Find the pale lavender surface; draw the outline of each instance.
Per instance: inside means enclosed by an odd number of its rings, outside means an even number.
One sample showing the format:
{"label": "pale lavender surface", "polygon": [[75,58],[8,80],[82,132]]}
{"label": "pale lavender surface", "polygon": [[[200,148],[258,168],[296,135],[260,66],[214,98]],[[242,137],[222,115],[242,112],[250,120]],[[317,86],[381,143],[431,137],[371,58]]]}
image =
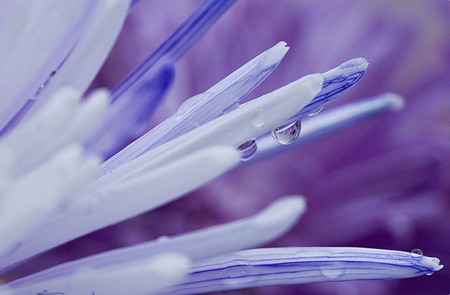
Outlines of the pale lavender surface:
{"label": "pale lavender surface", "polygon": [[[357,98],[375,95],[385,91],[398,92],[406,98],[406,109],[398,114],[390,113],[380,118],[298,151],[236,171],[184,199],[148,215],[113,227],[70,244],[40,259],[38,268],[68,259],[123,245],[131,244],[164,235],[180,233],[255,213],[274,198],[285,194],[302,193],[308,197],[308,212],[291,234],[278,241],[275,245],[294,246],[356,246],[390,248],[408,251],[419,247],[426,255],[439,257],[444,265],[450,261],[450,165],[450,99],[450,78],[449,1],[405,1],[374,1],[340,0],[334,1],[318,0],[298,1],[280,0],[276,6],[272,1],[249,1],[239,1],[192,51],[177,66],[174,86],[165,102],[158,111],[157,119],[161,120],[177,109],[183,100],[208,88],[246,61],[282,39],[292,48],[275,73],[253,93],[252,97],[269,91],[303,74],[325,70],[353,57],[364,56],[371,64],[364,78],[341,102],[345,103]],[[96,85],[113,86],[190,14],[200,1],[142,1],[136,5],[117,45],[96,81]],[[447,294],[449,290],[450,270],[445,268],[431,277],[385,282],[353,282],[264,288],[253,291],[232,292],[228,294],[275,294],[294,292],[309,294]]]}

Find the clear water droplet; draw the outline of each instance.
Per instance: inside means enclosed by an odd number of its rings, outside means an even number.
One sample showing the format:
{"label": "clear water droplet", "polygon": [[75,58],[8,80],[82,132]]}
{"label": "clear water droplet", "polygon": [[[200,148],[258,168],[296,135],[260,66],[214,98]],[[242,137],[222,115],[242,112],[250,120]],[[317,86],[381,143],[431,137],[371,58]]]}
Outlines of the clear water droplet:
{"label": "clear water droplet", "polygon": [[243,161],[247,161],[251,159],[253,157],[257,150],[257,147],[256,140],[252,139],[254,140],[250,140],[240,145],[237,149],[241,154],[241,160]]}
{"label": "clear water droplet", "polygon": [[258,128],[261,127],[263,127],[265,123],[265,118],[263,110],[260,109],[254,114],[251,121],[254,126]]}
{"label": "clear water droplet", "polygon": [[176,119],[178,120],[184,117],[189,114],[197,108],[204,99],[206,97],[211,93],[206,92],[205,93],[201,93],[190,98],[183,103],[181,104],[176,113]]}
{"label": "clear water droplet", "polygon": [[411,256],[414,257],[418,258],[423,256],[423,252],[419,249],[413,249],[411,252]]}
{"label": "clear water droplet", "polygon": [[301,130],[301,121],[297,121],[281,127],[279,127],[272,131],[272,137],[279,143],[284,145],[288,145],[295,141],[300,136]]}
{"label": "clear water droplet", "polygon": [[340,277],[345,274],[345,269],[341,263],[335,262],[337,263],[327,263],[327,264],[320,267],[320,272],[326,277],[330,279],[336,279]]}
{"label": "clear water droplet", "polygon": [[325,108],[322,107],[320,107],[314,110],[310,113],[309,112],[308,116],[314,116],[318,114]]}

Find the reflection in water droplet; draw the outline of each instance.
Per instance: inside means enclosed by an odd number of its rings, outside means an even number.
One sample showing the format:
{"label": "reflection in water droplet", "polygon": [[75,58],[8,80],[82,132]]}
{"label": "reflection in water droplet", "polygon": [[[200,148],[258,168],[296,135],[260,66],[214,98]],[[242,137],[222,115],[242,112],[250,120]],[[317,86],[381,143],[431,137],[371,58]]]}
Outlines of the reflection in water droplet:
{"label": "reflection in water droplet", "polygon": [[257,151],[257,147],[256,140],[250,140],[240,145],[237,149],[241,154],[241,159],[242,161],[246,161],[252,158],[256,152]]}
{"label": "reflection in water droplet", "polygon": [[323,109],[323,107],[320,107],[316,109],[312,111],[312,112],[307,115],[309,116],[314,116],[321,112]]}
{"label": "reflection in water droplet", "polygon": [[414,257],[421,257],[423,256],[423,252],[419,249],[413,249],[411,252],[411,256]]}
{"label": "reflection in water droplet", "polygon": [[340,277],[345,274],[345,269],[341,263],[335,262],[337,263],[329,263],[320,267],[320,272],[326,277],[330,279],[336,279]]}
{"label": "reflection in water droplet", "polygon": [[279,143],[285,145],[291,144],[293,142],[300,136],[301,128],[301,121],[297,121],[281,127],[279,127],[272,131],[272,137]]}

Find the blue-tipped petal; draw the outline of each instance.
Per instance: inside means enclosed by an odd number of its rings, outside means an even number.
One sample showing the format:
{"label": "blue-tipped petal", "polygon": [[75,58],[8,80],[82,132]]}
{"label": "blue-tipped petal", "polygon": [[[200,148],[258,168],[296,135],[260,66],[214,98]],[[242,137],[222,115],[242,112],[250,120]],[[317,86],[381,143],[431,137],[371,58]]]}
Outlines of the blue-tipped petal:
{"label": "blue-tipped petal", "polygon": [[161,61],[149,72],[142,76],[140,80],[129,88],[128,91],[124,92],[112,102],[105,120],[103,124],[93,136],[87,141],[86,145],[88,149],[100,155],[104,158],[108,158],[132,140],[142,134],[149,117],[154,111],[159,104],[172,82],[174,77],[174,70],[172,62]]}
{"label": "blue-tipped petal", "polygon": [[238,252],[199,262],[191,268],[191,273],[182,284],[168,289],[163,294],[195,294],[273,285],[285,285],[337,281],[360,280],[385,280],[406,278],[432,274],[442,268],[439,259],[427,257],[420,254],[397,251],[360,248],[313,248],[285,248],[257,249]]}
{"label": "blue-tipped petal", "polygon": [[168,39],[167,39],[167,40],[140,65],[113,89],[111,100],[115,100],[132,86],[144,77],[147,72],[161,59],[169,59],[175,62],[187,52],[209,29],[236,0],[206,0]]}
{"label": "blue-tipped petal", "polygon": [[363,58],[355,58],[345,62],[339,66],[323,73],[324,81],[322,89],[316,97],[306,106],[295,115],[288,120],[290,122],[296,121],[305,116],[316,112],[328,104],[341,96],[347,90],[356,84],[363,76],[368,66],[368,62]]}
{"label": "blue-tipped petal", "polygon": [[302,130],[299,138],[290,145],[282,145],[276,142],[269,133],[257,139],[258,150],[252,160],[247,162],[241,162],[241,165],[247,165],[287,151],[305,146],[313,143],[326,137],[366,121],[374,117],[385,113],[389,111],[402,109],[403,103],[403,99],[399,95],[391,93],[386,93],[366,99],[337,108],[329,112],[304,120],[302,126]]}
{"label": "blue-tipped petal", "polygon": [[285,42],[281,42],[256,57],[202,94],[193,97],[185,102],[179,109],[176,114],[172,115],[159,125],[137,140],[115,155],[109,160],[103,164],[101,174],[136,158],[144,153],[216,118],[234,106],[237,106],[242,99],[272,73],[286,53],[288,49]]}

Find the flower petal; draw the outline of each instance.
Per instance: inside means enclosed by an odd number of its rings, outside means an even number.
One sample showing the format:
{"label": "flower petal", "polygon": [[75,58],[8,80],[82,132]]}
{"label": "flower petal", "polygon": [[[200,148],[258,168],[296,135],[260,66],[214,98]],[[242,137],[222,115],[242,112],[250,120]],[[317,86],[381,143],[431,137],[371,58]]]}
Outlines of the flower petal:
{"label": "flower petal", "polygon": [[217,291],[230,290],[260,286],[299,284],[333,281],[395,279],[414,277],[435,272],[443,268],[438,259],[405,252],[362,248],[316,248],[280,248],[247,250],[199,262],[191,268],[191,273],[183,284],[168,289],[164,294],[207,293]]}
{"label": "flower petal", "polygon": [[274,141],[270,133],[264,135],[257,139],[258,150],[251,161],[241,162],[241,166],[254,163],[272,156],[278,154],[313,143],[323,138],[365,121],[375,116],[381,115],[388,111],[401,109],[403,104],[403,98],[396,94],[386,93],[375,97],[363,100],[337,108],[329,112],[302,121],[302,130],[299,138],[290,145],[282,145]]}
{"label": "flower petal", "polygon": [[174,284],[180,281],[189,269],[189,259],[183,255],[175,253],[166,253],[154,257],[137,260],[130,263],[126,263],[109,265],[92,268],[84,268],[68,273],[63,277],[37,282],[31,285],[25,285],[19,286],[11,284],[0,287],[1,294],[8,295],[55,294],[75,295],[86,294],[97,294],[120,295],[126,294],[143,295],[151,294],[163,288]]}
{"label": "flower petal", "polygon": [[[77,193],[66,205],[47,217],[46,221],[26,237],[21,240],[17,248],[7,255],[3,256],[0,262],[0,273],[13,264],[78,237],[104,227],[138,215],[167,203],[198,187],[215,178],[234,167],[240,160],[239,154],[234,148],[225,146],[212,146],[172,161],[153,170],[126,181],[121,181],[100,190],[82,191]],[[118,206],[125,198],[127,206]],[[175,186],[173,180],[178,180]],[[51,235],[45,234],[49,232],[53,233]]]}
{"label": "flower petal", "polygon": [[120,265],[131,263],[169,251],[174,251],[182,253],[193,260],[204,259],[234,251],[259,245],[277,237],[293,226],[305,209],[305,202],[303,198],[293,197],[286,197],[274,203],[255,216],[225,224],[173,237],[162,237],[157,240],[119,249],[109,251],[60,265],[30,276],[15,281],[9,285],[17,287],[34,285],[38,282],[53,280],[60,277],[64,277],[80,269],[99,268],[99,267]]}
{"label": "flower petal", "polygon": [[263,81],[277,66],[288,50],[284,42],[281,42],[256,57],[202,94],[193,97],[187,100],[179,109],[179,111],[116,154],[102,165],[101,175],[112,169],[134,159],[144,153],[181,135],[218,117],[233,106],[238,107],[239,101],[243,98]]}

